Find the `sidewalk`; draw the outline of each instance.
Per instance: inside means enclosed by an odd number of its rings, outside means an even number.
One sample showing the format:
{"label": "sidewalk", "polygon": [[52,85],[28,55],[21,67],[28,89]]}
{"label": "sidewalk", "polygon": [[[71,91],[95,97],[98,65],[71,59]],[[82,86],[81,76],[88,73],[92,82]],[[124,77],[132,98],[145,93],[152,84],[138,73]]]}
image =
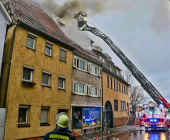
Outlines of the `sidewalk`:
{"label": "sidewalk", "polygon": [[83,136],[87,138],[87,139],[86,139],[79,135],[78,138],[78,140],[87,140],[88,139],[91,140],[95,137],[99,138],[100,137],[109,135],[114,134],[126,132],[131,131],[136,129],[131,125],[126,125],[128,126],[117,127],[108,129],[107,131],[103,132],[96,132],[88,134],[83,134]]}

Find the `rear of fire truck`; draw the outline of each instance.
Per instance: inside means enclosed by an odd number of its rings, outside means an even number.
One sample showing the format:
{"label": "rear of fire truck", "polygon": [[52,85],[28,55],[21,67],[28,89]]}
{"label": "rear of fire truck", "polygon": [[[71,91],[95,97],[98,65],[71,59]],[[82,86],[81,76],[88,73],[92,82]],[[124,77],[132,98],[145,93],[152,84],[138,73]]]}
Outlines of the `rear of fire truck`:
{"label": "rear of fire truck", "polygon": [[144,106],[143,104],[143,109],[141,111],[137,111],[136,114],[135,122],[137,123],[134,123],[140,125],[138,126],[143,126],[145,127],[145,131],[154,130],[167,130],[169,127],[169,116],[170,118],[169,114],[165,113],[167,112],[167,109],[162,106],[164,105],[154,106],[149,106],[145,104]]}

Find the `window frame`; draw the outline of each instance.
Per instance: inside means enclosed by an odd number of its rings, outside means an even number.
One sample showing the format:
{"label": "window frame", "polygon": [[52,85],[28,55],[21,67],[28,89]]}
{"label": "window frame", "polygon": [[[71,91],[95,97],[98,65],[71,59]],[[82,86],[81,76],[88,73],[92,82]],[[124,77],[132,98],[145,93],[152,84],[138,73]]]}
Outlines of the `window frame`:
{"label": "window frame", "polygon": [[45,48],[46,50],[46,47],[50,49],[50,54],[47,54],[45,50],[45,56],[46,55],[52,57],[52,53],[53,43],[52,43],[48,41],[47,40],[45,44]]}
{"label": "window frame", "polygon": [[[97,66],[93,64],[91,64],[91,73],[92,75],[96,75],[97,77],[98,73],[98,66]],[[93,73],[92,71],[92,67],[94,67],[94,71],[96,71],[96,73]]]}
{"label": "window frame", "polygon": [[109,87],[109,76],[107,74],[106,79],[106,86]]}
{"label": "window frame", "polygon": [[[94,97],[98,97],[98,88],[93,86],[91,86],[91,96]],[[97,94],[96,95],[92,95],[92,88],[93,88],[97,89],[95,90]]]}
{"label": "window frame", "polygon": [[[24,64],[22,74],[22,81],[30,82],[33,81],[33,76],[34,68],[33,67],[25,66]],[[30,70],[30,80],[23,79],[24,73],[24,69]]]}
{"label": "window frame", "polygon": [[33,48],[27,45],[27,41],[26,43],[26,47],[30,49],[35,50],[36,41],[37,37],[37,35],[33,34],[29,32],[28,31],[27,40],[28,42],[28,37],[33,39]]}
{"label": "window frame", "polygon": [[113,84],[112,86],[113,83],[112,82],[112,77],[110,77],[110,88],[112,89]]}
{"label": "window frame", "polygon": [[[60,89],[64,90],[65,90],[66,85],[65,87],[66,77],[59,76],[58,79],[58,89],[62,90]],[[59,87],[59,78],[63,79],[63,87]]]}
{"label": "window frame", "polygon": [[[114,111],[118,112],[118,100],[114,100]],[[116,105],[115,103],[117,103]],[[117,102],[116,102],[117,101]]]}
{"label": "window frame", "polygon": [[[76,61],[77,66],[76,67],[78,70],[85,71],[85,65],[86,61],[80,58],[78,58],[76,59],[77,63]],[[80,61],[84,62],[84,70],[80,68]],[[79,68],[78,65],[78,60],[79,62]]]}
{"label": "window frame", "polygon": [[[48,79],[48,85],[42,83],[42,86],[45,86],[50,87],[51,85],[51,79],[52,73],[51,73],[44,71],[42,73],[42,80],[43,78],[43,74],[47,74],[49,76]],[[43,83],[43,80],[42,81]]]}
{"label": "window frame", "polygon": [[[60,61],[67,63],[66,62],[66,54],[67,50],[63,48],[60,48]],[[61,51],[64,51],[65,53],[65,61],[63,60],[61,60]]]}
{"label": "window frame", "polygon": [[113,79],[113,88],[115,91],[115,79]]}
{"label": "window frame", "polygon": [[126,105],[125,101],[120,101],[121,107],[121,111],[126,111]]}
{"label": "window frame", "polygon": [[116,91],[118,91],[118,81],[116,81]]}
{"label": "window frame", "polygon": [[119,81],[119,91],[121,94],[121,83]]}
{"label": "window frame", "polygon": [[19,110],[18,113],[18,125],[21,125],[26,124],[24,125],[28,124],[28,119],[29,115],[28,117],[29,112],[28,112],[30,108],[30,106],[28,105],[19,105],[19,109],[22,108],[20,109],[25,109],[26,111],[26,122],[19,122]]}
{"label": "window frame", "polygon": [[[76,94],[85,95],[85,84],[81,83],[76,83]],[[84,86],[84,93],[80,93],[79,90],[79,86],[80,84]],[[78,86],[78,90],[77,88]],[[78,91],[78,92],[77,93],[77,91]]]}
{"label": "window frame", "polygon": [[47,125],[49,125],[49,115],[50,107],[46,107],[42,106],[41,109],[41,111],[44,110],[47,110],[47,122],[46,123],[42,123],[41,120],[41,112],[40,113],[40,126]]}

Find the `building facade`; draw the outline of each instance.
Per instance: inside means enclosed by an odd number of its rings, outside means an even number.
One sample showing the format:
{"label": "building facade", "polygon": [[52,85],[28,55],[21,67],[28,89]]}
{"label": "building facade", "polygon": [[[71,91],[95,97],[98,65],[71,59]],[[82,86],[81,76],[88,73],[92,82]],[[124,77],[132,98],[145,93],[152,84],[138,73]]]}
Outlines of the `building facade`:
{"label": "building facade", "polygon": [[125,124],[128,118],[129,114],[129,98],[128,87],[130,86],[124,79],[121,74],[121,69],[116,66],[112,61],[111,59],[112,59],[108,54],[104,53],[103,53],[101,48],[97,46],[93,46],[93,50],[96,54],[104,63],[102,74],[103,95],[103,109],[104,129],[110,128],[123,125]]}
{"label": "building facade", "polygon": [[[66,112],[70,116],[72,85],[72,61],[74,47],[72,47],[71,43],[58,27],[56,23],[38,7],[30,0],[12,0],[8,3],[12,6],[14,13],[17,18],[15,24],[8,29],[5,43],[6,45],[4,50],[2,72],[2,76],[0,92],[0,106],[6,108],[7,112],[6,114],[5,135],[4,140],[23,139],[23,140],[36,138],[41,139],[47,132],[54,130],[56,123],[55,117],[60,112]],[[34,15],[34,18],[30,18],[30,15]],[[23,15],[20,15],[21,11]]]}
{"label": "building facade", "polygon": [[71,128],[74,130],[75,128],[78,132],[78,128],[80,130],[84,130],[84,132],[89,131],[97,131],[102,130],[102,79],[101,81],[102,74],[101,72],[103,63],[96,57],[96,58],[92,57],[92,55],[86,53],[78,50],[74,50],[76,51],[73,51],[73,61],[72,80],[73,88],[72,86],[71,107],[71,120],[72,124]]}

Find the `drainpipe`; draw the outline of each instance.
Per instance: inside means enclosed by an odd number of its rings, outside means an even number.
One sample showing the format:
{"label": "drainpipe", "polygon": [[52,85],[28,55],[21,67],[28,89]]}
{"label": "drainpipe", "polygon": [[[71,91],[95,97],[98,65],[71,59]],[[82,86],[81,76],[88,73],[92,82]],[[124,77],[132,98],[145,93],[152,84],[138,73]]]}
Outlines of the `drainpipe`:
{"label": "drainpipe", "polygon": [[[103,105],[103,94],[104,96],[103,87],[103,74],[101,74],[101,80],[102,92],[102,107]],[[104,126],[103,113],[103,106],[102,108],[102,132],[103,134]],[[102,70],[102,72],[103,72],[103,71]]]}
{"label": "drainpipe", "polygon": [[14,44],[15,34],[17,28],[20,24],[20,22],[17,22],[16,27],[14,29],[12,39],[10,50],[9,58],[7,72],[6,78],[5,85],[4,97],[3,108],[6,108],[6,104],[7,94],[8,85],[10,72],[11,61],[12,57],[13,49]]}

